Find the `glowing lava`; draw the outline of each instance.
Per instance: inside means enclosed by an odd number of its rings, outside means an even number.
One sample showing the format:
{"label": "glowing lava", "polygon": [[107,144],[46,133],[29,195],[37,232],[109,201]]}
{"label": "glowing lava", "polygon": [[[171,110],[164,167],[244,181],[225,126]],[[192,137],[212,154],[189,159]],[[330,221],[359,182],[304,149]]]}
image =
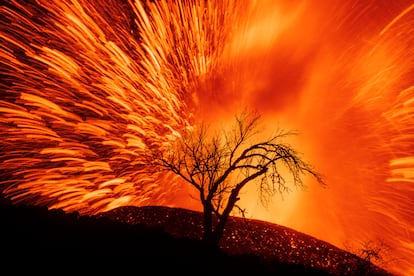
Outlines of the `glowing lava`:
{"label": "glowing lava", "polygon": [[249,216],[283,224],[343,247],[346,242],[382,241],[390,247],[387,268],[399,274],[414,273],[414,129],[413,125],[414,113],[414,3],[409,1],[285,1],[200,1],[196,0],[140,2],[115,0],[105,1],[62,0],[58,1],[9,1],[0,8],[0,138],[0,182],[4,195],[14,201],[94,214],[120,206],[166,205],[199,209],[196,202],[189,201],[186,187],[168,178],[157,178],[148,173],[142,154],[147,147],[163,147],[183,129],[205,119],[212,122],[225,121],[246,105],[261,110],[270,131],[274,125],[299,130],[300,134],[293,142],[326,178],[328,189],[323,189],[311,183],[306,191],[296,191],[267,209],[257,205],[253,188],[242,198]]}

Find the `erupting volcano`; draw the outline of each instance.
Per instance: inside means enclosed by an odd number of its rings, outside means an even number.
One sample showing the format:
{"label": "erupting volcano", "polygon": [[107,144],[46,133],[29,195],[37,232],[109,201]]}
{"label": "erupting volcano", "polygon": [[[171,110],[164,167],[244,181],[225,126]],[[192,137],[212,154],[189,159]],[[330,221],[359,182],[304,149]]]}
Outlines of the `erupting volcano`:
{"label": "erupting volcano", "polygon": [[253,189],[242,195],[242,203],[250,217],[282,224],[342,247],[347,243],[381,241],[389,247],[387,269],[398,274],[414,273],[414,52],[414,3],[410,1],[265,0],[259,1],[214,0],[152,1],[92,0],[29,1],[10,0],[0,6],[0,191],[15,204],[20,202],[88,214],[96,214],[122,206],[162,205],[199,210],[201,206],[189,196],[192,191],[177,180],[149,173],[143,154],[146,149],[168,145],[184,130],[205,121],[220,127],[244,107],[258,110],[265,119],[267,130],[277,127],[298,130],[300,135],[290,142],[305,155],[325,177],[327,188],[320,188],[309,179],[306,191],[294,191],[266,208],[260,205]]}

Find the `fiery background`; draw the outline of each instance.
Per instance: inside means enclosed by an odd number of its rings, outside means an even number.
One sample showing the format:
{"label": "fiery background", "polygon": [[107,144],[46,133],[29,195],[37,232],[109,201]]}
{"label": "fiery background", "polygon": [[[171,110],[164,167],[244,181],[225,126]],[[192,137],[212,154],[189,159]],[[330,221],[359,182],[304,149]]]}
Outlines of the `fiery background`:
{"label": "fiery background", "polygon": [[188,195],[191,191],[177,180],[149,174],[142,153],[150,147],[163,147],[175,139],[181,130],[206,120],[219,127],[232,119],[244,107],[257,109],[263,116],[268,131],[278,127],[300,130],[291,142],[325,177],[328,187],[323,189],[309,180],[306,191],[294,191],[265,208],[258,203],[254,188],[242,194],[242,204],[247,210],[247,216],[282,224],[342,247],[348,242],[382,241],[390,249],[385,267],[398,274],[414,273],[414,51],[414,2],[401,0],[341,1],[274,0],[250,1],[220,0],[147,1],[95,0],[26,1],[10,0],[0,6],[0,188],[4,196],[16,203],[20,202],[94,215],[121,206],[165,205],[200,210],[199,204]]}

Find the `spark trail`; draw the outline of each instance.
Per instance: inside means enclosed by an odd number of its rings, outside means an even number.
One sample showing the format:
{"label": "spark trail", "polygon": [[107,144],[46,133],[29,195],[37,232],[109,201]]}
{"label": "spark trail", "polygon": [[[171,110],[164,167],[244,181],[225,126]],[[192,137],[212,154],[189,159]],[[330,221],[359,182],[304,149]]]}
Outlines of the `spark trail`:
{"label": "spark trail", "polygon": [[155,178],[146,171],[142,155],[146,147],[161,147],[170,141],[179,130],[191,125],[195,83],[214,68],[225,39],[225,28],[230,25],[219,11],[234,4],[226,1],[212,2],[183,1],[176,4],[162,1],[146,5],[140,2],[106,1],[75,1],[12,1],[2,6],[0,23],[1,91],[0,111],[1,145],[0,170],[3,176],[2,187],[6,196],[17,202],[22,201],[84,213],[95,213],[125,205],[168,204],[167,197],[174,198],[177,187],[173,182]]}
{"label": "spark trail", "polygon": [[256,195],[246,194],[243,199],[248,215],[289,226],[341,246],[348,240],[359,242],[382,240],[390,247],[388,270],[407,276],[414,271],[414,215],[413,211],[414,153],[413,137],[414,69],[414,3],[410,1],[251,1],[202,1],[194,0],[172,1],[90,1],[72,0],[50,1],[9,1],[0,7],[0,182],[3,195],[15,201],[90,214],[95,214],[121,206],[167,205],[198,209],[198,204],[189,202],[186,187],[174,180],[150,174],[143,157],[144,150],[151,147],[161,148],[175,139],[182,129],[193,126],[200,119],[221,122],[233,117],[240,107],[248,105],[261,111],[271,127],[276,122],[300,130],[300,136],[294,142],[326,177],[328,190],[309,185],[309,190],[291,195],[272,211],[256,206]]}

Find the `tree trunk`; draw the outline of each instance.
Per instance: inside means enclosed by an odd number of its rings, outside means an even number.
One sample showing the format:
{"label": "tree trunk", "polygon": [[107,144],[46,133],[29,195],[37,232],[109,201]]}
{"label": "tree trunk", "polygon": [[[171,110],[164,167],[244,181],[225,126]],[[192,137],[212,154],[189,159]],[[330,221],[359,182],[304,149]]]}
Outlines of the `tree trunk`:
{"label": "tree trunk", "polygon": [[203,212],[204,217],[203,222],[203,241],[207,244],[212,244],[213,242],[213,234],[212,215],[212,206],[208,203],[207,203],[203,205],[204,209],[204,214]]}
{"label": "tree trunk", "polygon": [[224,229],[227,223],[231,211],[234,207],[237,201],[239,200],[238,195],[240,188],[236,189],[233,189],[233,190],[231,194],[226,208],[220,217],[218,222],[214,229],[213,237],[214,243],[215,241],[218,246],[220,240],[222,237],[224,233]]}
{"label": "tree trunk", "polygon": [[221,217],[218,222],[213,232],[212,238],[214,243],[218,246],[220,241],[222,237],[224,232],[224,228],[227,222],[228,218],[228,216],[226,217]]}

